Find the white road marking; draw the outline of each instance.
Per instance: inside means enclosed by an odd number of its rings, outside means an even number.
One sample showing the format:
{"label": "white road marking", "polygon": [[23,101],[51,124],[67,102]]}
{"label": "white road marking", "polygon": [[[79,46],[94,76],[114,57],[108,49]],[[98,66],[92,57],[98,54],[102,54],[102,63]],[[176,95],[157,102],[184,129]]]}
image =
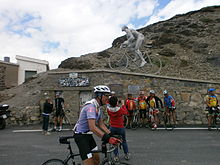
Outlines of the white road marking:
{"label": "white road marking", "polygon": [[[178,127],[180,128],[176,127],[178,128],[174,128],[174,130],[206,130],[209,128],[205,127]],[[161,130],[165,130],[166,128],[157,128],[157,129]],[[171,129],[173,128],[168,128],[166,129]],[[213,128],[211,129],[215,129],[217,128]]]}
{"label": "white road marking", "polygon": [[[174,130],[208,130],[208,128],[206,127],[180,127],[178,128],[179,127],[172,129]],[[18,133],[23,133],[38,132],[42,132],[42,130],[40,129],[33,130],[35,129],[31,130],[14,130],[11,132]],[[73,129],[62,129],[61,133],[63,131],[69,131]],[[164,130],[167,128],[157,128],[157,130]],[[171,130],[171,128],[168,128],[166,129]],[[212,128],[214,130],[218,128]]]}
{"label": "white road marking", "polygon": [[[42,130],[40,129],[33,130],[35,129],[31,130],[14,130],[11,132],[18,133],[25,133],[28,132],[26,133],[31,132],[42,132]],[[72,129],[62,129],[61,133],[63,131],[68,131]],[[57,132],[57,131],[56,130],[56,132]]]}

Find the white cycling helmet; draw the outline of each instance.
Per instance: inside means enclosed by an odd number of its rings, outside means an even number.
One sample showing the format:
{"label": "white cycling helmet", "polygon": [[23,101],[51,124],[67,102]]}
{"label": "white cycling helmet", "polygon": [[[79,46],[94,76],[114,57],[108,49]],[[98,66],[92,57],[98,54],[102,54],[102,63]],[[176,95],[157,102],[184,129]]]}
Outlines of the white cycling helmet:
{"label": "white cycling helmet", "polygon": [[102,85],[97,85],[99,86],[95,86],[94,89],[94,93],[110,93],[111,92],[108,86]]}
{"label": "white cycling helmet", "polygon": [[128,29],[128,27],[124,25],[125,26],[122,26],[121,30],[124,31],[126,29]]}
{"label": "white cycling helmet", "polygon": [[165,90],[163,92],[164,96],[166,94],[168,94],[168,92],[169,91]]}
{"label": "white cycling helmet", "polygon": [[155,91],[154,90],[150,90],[150,94],[155,94]]}

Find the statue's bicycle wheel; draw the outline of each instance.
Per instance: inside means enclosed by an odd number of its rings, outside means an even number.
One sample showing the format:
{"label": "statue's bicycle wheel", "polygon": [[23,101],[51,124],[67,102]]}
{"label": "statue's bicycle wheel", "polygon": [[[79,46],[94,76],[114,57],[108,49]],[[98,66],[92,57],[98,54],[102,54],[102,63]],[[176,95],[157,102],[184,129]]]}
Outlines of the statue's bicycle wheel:
{"label": "statue's bicycle wheel", "polygon": [[152,74],[156,74],[160,73],[162,67],[162,63],[159,57],[157,56],[159,55],[148,55],[144,54],[145,60],[147,63],[142,67],[140,67],[141,72],[146,73]]}
{"label": "statue's bicycle wheel", "polygon": [[128,58],[125,52],[120,52],[112,54],[111,55],[109,59],[109,66],[111,69],[118,70],[125,70],[127,68],[128,64]]}

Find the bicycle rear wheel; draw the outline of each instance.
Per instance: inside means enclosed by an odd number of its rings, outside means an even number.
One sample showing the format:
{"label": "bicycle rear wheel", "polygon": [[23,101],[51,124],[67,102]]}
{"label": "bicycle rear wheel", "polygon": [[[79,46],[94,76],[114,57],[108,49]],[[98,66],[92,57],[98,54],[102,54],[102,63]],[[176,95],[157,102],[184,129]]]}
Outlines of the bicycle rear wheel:
{"label": "bicycle rear wheel", "polygon": [[58,159],[51,159],[49,160],[48,160],[41,165],[66,165],[62,160]]}
{"label": "bicycle rear wheel", "polygon": [[70,126],[72,129],[72,125],[69,118],[65,115],[64,114],[63,120],[63,124]]}
{"label": "bicycle rear wheel", "polygon": [[109,59],[109,66],[111,69],[118,70],[125,70],[127,68],[128,64],[128,58],[125,52],[119,53],[121,52],[117,52],[117,53],[112,54]]}

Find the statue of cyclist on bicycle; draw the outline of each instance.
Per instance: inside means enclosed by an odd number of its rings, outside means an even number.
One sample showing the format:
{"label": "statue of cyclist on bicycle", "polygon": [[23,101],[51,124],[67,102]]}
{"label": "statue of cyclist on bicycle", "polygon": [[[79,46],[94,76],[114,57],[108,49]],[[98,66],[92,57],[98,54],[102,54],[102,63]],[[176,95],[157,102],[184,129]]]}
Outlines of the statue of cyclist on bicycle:
{"label": "statue of cyclist on bicycle", "polygon": [[140,67],[142,67],[147,63],[143,57],[143,56],[140,50],[139,49],[142,44],[144,40],[144,35],[141,33],[133,29],[130,29],[126,26],[121,27],[122,31],[126,32],[126,34],[127,40],[123,42],[120,48],[125,47],[129,48],[131,52],[135,55],[134,61],[136,61],[138,57],[139,59],[140,57],[141,61]]}

